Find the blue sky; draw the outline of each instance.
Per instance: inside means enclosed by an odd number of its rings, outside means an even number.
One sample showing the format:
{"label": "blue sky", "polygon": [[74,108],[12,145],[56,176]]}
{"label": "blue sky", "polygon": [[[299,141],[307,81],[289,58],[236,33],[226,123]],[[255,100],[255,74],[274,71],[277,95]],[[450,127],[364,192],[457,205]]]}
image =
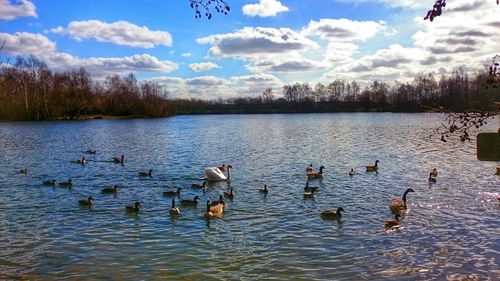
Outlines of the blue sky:
{"label": "blue sky", "polygon": [[188,0],[99,1],[25,0],[0,0],[0,36],[7,42],[0,54],[3,59],[32,54],[41,58],[53,69],[60,71],[84,66],[98,81],[110,74],[125,75],[133,71],[139,79],[153,80],[165,85],[174,96],[208,98],[260,95],[265,88],[271,87],[279,94],[282,84],[303,82],[328,84],[336,79],[353,80],[366,84],[374,80],[388,81],[408,81],[422,73],[445,74],[458,67],[473,71],[480,69],[499,49],[490,38],[500,38],[500,7],[492,0],[449,0],[443,15],[431,23],[422,19],[434,1],[342,0],[253,0],[243,1],[227,0],[232,10],[228,15],[221,15],[213,11],[213,19],[195,19]]}

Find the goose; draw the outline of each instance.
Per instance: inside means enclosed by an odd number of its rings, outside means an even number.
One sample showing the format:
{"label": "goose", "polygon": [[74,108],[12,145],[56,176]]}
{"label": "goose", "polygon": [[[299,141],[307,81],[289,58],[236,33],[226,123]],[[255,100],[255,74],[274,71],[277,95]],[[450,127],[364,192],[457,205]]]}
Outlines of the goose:
{"label": "goose", "polygon": [[234,197],[233,188],[229,188],[229,190],[228,191],[224,191],[224,196],[228,198],[233,199]]}
{"label": "goose", "polygon": [[19,170],[19,173],[24,174],[26,175],[28,172],[28,171],[26,168],[24,169]]}
{"label": "goose", "polygon": [[180,213],[180,209],[176,207],[175,206],[175,199],[172,199],[172,206],[170,210],[170,214],[175,215],[179,215]]}
{"label": "goose", "polygon": [[57,181],[54,179],[51,179],[43,181],[43,184],[46,185],[53,185],[53,186],[57,185]]}
{"label": "goose", "polygon": [[146,172],[147,171],[141,171],[139,172],[139,176],[145,177],[147,176],[151,177],[152,175],[152,171],[150,168],[150,170]]}
{"label": "goose", "polygon": [[210,206],[210,210],[214,215],[215,216],[221,216],[224,210],[225,206],[225,204],[223,200],[223,196],[221,195],[220,194],[219,201],[211,202]]}
{"label": "goose", "polygon": [[84,153],[89,154],[96,154],[96,150],[89,149]]}
{"label": "goose", "polygon": [[431,183],[435,183],[437,182],[436,178],[433,177],[433,173],[431,172],[429,175],[428,182]]}
{"label": "goose", "polygon": [[321,166],[319,170],[319,172],[316,172],[312,171],[307,173],[307,177],[310,178],[322,178],[324,177],[323,170],[326,168],[323,166]]}
{"label": "goose", "polygon": [[173,189],[163,192],[163,195],[166,196],[176,196],[180,195],[182,188],[180,187],[176,188],[178,189]]}
{"label": "goose", "polygon": [[231,180],[231,172],[232,166],[230,165],[226,165],[227,175],[227,176],[217,167],[209,167],[204,170],[205,176],[207,180],[207,181],[211,181],[218,182],[225,181],[230,182]]}
{"label": "goose", "polygon": [[415,192],[412,188],[408,188],[404,193],[402,199],[392,199],[390,202],[390,208],[392,213],[395,214],[400,214],[402,210],[403,211],[407,209],[406,198],[407,194],[410,192]]}
{"label": "goose", "polygon": [[185,199],[181,200],[181,206],[197,206],[197,205],[199,198],[200,197],[196,196],[191,200],[192,199]]}
{"label": "goose", "polygon": [[217,201],[212,202],[211,205],[212,206],[221,205],[225,207],[225,203],[223,199],[223,196],[221,195],[219,195],[219,200]]}
{"label": "goose", "polygon": [[117,193],[117,186],[115,185],[111,186],[113,187],[108,187],[101,189],[101,193],[107,194],[116,193]]}
{"label": "goose", "polygon": [[385,222],[385,228],[391,228],[399,225],[400,221],[399,222],[400,214],[395,214],[395,218],[393,219],[387,219]]}
{"label": "goose", "polygon": [[348,172],[349,176],[353,177],[351,176],[354,176],[356,174],[353,168],[352,167],[349,173]]}
{"label": "goose", "polygon": [[91,196],[88,197],[88,198],[84,200],[80,200],[78,201],[80,206],[92,206],[93,204],[94,198]]}
{"label": "goose", "polygon": [[306,173],[309,173],[314,171],[313,166],[313,164],[310,164],[306,169]]}
{"label": "goose", "polygon": [[438,174],[437,169],[435,168],[433,168],[432,173],[431,171],[432,177],[437,178]]}
{"label": "goose", "polygon": [[319,187],[315,186],[309,186],[309,182],[306,182],[306,187],[305,185],[304,190],[305,192],[318,191],[319,189]]}
{"label": "goose", "polygon": [[268,189],[266,183],[263,188],[259,189],[259,192],[262,193],[267,194],[268,193]]}
{"label": "goose", "polygon": [[210,218],[214,217],[214,214],[212,213],[210,209],[211,201],[209,200],[207,200],[207,209],[204,215],[206,219],[210,219]]}
{"label": "goose", "polygon": [[116,163],[123,164],[124,162],[124,155],[121,155],[121,157],[113,157],[112,160],[115,164]]}
{"label": "goose", "polygon": [[315,196],[314,192],[316,191],[312,190],[309,192],[304,192],[303,194],[303,198],[305,199],[310,198],[314,198]]}
{"label": "goose", "polygon": [[138,213],[140,209],[141,204],[139,204],[141,203],[137,201],[133,204],[127,205],[125,207],[126,212],[131,212]]}
{"label": "goose", "polygon": [[85,157],[80,158],[82,159],[78,159],[77,158],[76,163],[83,165],[87,162],[86,161]]}
{"label": "goose", "polygon": [[207,186],[207,182],[205,181],[204,180],[202,184],[199,184],[195,183],[191,184],[192,189],[193,188],[206,188]]}
{"label": "goose", "polygon": [[375,165],[370,165],[366,166],[366,172],[377,172],[378,170],[378,163],[381,161],[377,160],[375,161]]}
{"label": "goose", "polygon": [[338,207],[337,210],[330,210],[324,211],[320,214],[321,218],[325,219],[336,220],[340,219],[342,216],[341,212],[345,212],[343,208],[342,207]]}
{"label": "goose", "polygon": [[70,177],[67,182],[63,182],[59,183],[59,186],[62,187],[72,187],[73,183],[72,185],[72,180]]}

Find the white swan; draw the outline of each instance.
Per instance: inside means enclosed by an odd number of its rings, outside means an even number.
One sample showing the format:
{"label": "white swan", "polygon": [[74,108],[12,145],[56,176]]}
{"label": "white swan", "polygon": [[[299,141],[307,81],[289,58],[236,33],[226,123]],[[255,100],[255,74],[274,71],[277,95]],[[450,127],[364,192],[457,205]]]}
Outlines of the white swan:
{"label": "white swan", "polygon": [[231,174],[230,170],[232,169],[232,165],[226,165],[227,175],[227,176],[217,167],[208,167],[204,169],[205,176],[208,181],[228,181],[228,183],[231,179]]}

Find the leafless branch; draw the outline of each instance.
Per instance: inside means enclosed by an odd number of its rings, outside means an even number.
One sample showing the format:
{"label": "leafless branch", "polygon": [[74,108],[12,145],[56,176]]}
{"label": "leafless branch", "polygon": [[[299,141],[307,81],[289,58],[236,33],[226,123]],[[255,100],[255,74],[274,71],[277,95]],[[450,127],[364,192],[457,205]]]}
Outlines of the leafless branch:
{"label": "leafless branch", "polygon": [[199,19],[203,16],[202,15],[200,11],[200,8],[205,10],[205,15],[209,20],[212,18],[212,14],[210,10],[210,6],[215,6],[215,9],[218,13],[226,15],[228,14],[230,10],[229,6],[225,0],[189,0],[191,9],[194,9],[195,13],[195,18]]}

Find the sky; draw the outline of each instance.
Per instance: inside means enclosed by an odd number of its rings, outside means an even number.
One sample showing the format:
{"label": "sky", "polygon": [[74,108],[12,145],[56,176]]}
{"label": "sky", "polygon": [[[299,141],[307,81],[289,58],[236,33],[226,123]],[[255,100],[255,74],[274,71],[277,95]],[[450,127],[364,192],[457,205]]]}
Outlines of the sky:
{"label": "sky", "polygon": [[279,96],[283,85],[301,82],[329,84],[337,79],[358,82],[365,86],[375,80],[391,83],[395,81],[406,82],[421,74],[432,73],[438,77],[460,67],[472,73],[485,68],[495,54],[500,54],[500,7],[495,0],[448,0],[442,15],[431,22],[422,19],[433,4],[434,0],[280,0],[227,0],[231,10],[227,15],[218,14],[212,7],[212,18],[197,19],[187,0],[0,0],[0,44],[5,41],[0,57],[3,62],[12,62],[16,56],[36,55],[55,71],[63,71],[85,67],[97,82],[112,74],[126,75],[132,72],[141,80],[155,81],[165,86],[173,97],[211,99],[261,95],[264,89],[271,87]]}

